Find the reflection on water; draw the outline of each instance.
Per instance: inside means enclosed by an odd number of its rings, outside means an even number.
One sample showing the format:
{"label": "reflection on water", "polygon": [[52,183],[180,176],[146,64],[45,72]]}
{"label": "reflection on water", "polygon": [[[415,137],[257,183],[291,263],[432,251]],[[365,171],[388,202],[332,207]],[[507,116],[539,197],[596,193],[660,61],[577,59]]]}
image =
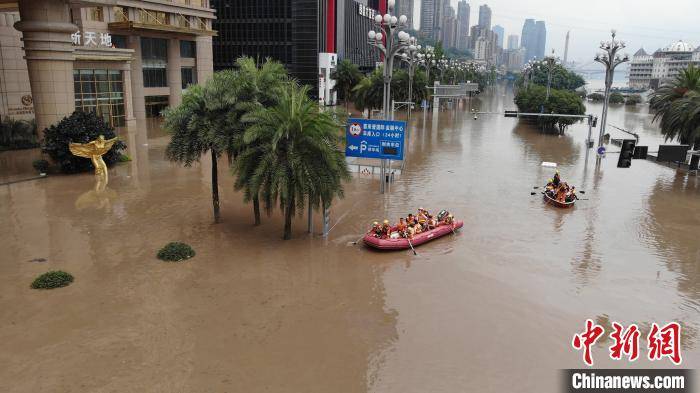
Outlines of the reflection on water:
{"label": "reflection on water", "polygon": [[[92,175],[58,176],[0,187],[0,244],[5,251],[0,259],[0,304],[5,322],[0,331],[0,380],[13,380],[15,391],[112,389],[177,391],[446,392],[557,391],[558,369],[581,366],[581,356],[569,348],[571,337],[589,318],[648,326],[653,322],[682,321],[688,340],[684,341],[684,367],[700,367],[700,353],[695,338],[700,321],[699,249],[695,233],[700,226],[697,179],[663,166],[636,159],[630,169],[616,169],[617,157],[611,154],[596,165],[595,154],[585,155],[586,124],[573,124],[563,136],[547,135],[516,119],[485,113],[474,120],[467,103],[462,102],[455,111],[413,112],[405,170],[382,196],[377,178],[357,176],[346,186],[346,198],[332,205],[330,238],[306,234],[306,216],[295,219],[293,241],[281,242],[282,220],[276,212],[259,227],[252,226],[252,207],[243,203],[223,168],[220,178],[223,224],[211,225],[209,158],[189,169],[165,161],[166,135],[153,124],[121,131],[133,160],[110,169],[110,186],[98,194]],[[408,252],[380,253],[351,245],[373,220],[404,216],[421,205],[435,212],[445,208],[466,221],[460,232],[419,247],[417,258]],[[563,179],[585,192],[573,210],[560,210],[544,204],[540,194],[529,194],[554,173],[540,162],[557,162]],[[30,291],[27,282],[48,268],[65,268],[77,277],[75,284],[49,295]],[[512,92],[503,85],[486,90],[470,104],[484,113],[513,109]],[[161,245],[176,240],[192,243],[198,256],[184,264],[161,264],[152,256]],[[642,142],[655,136],[643,108],[611,108],[610,123],[641,127]],[[600,367],[620,366],[606,358],[603,347],[595,353]],[[46,264],[26,263],[33,258],[47,258]],[[655,367],[642,359],[637,367]],[[599,113],[597,105],[589,103],[589,111]],[[81,388],[69,381],[89,381]],[[317,213],[314,228],[322,227]]]}

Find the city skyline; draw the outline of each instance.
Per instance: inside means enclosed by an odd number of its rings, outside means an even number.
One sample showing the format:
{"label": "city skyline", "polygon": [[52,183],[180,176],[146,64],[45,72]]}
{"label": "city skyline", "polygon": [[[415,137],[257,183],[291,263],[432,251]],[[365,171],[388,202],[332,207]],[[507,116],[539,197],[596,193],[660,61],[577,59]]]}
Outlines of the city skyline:
{"label": "city skyline", "polygon": [[[481,5],[487,4],[492,9],[492,25],[498,24],[504,27],[506,36],[513,34],[520,35],[524,21],[528,18],[545,21],[547,28],[547,42],[545,52],[550,53],[553,48],[556,55],[563,58],[566,34],[570,30],[569,60],[582,64],[593,63],[593,58],[599,50],[598,45],[601,40],[609,39],[610,29],[616,29],[619,37],[627,42],[626,52],[631,55],[641,48],[651,53],[675,41],[682,40],[696,46],[700,46],[700,30],[693,12],[678,12],[678,9],[691,10],[697,5],[691,0],[671,0],[671,7],[658,7],[658,3],[649,0],[643,1],[621,0],[614,2],[595,0],[587,2],[586,7],[590,12],[572,16],[570,3],[552,3],[546,0],[533,0],[527,3],[520,3],[509,0],[468,1],[473,13]],[[675,21],[672,25],[659,26],[658,20]],[[420,15],[420,2],[416,1],[415,15]],[[457,10],[457,0],[451,0],[450,4]],[[471,17],[471,27],[477,23],[477,18]],[[594,10],[607,9],[604,14],[594,12]]]}

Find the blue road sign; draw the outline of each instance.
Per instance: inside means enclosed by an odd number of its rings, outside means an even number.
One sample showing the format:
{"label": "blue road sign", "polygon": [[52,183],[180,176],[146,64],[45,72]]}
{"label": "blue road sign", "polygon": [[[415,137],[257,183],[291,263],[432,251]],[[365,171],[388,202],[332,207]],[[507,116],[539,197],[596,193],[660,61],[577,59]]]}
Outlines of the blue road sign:
{"label": "blue road sign", "polygon": [[347,157],[373,158],[397,160],[403,160],[404,133],[406,126],[406,122],[402,121],[375,120],[351,118],[348,122],[346,130],[346,148],[345,152]]}
{"label": "blue road sign", "polygon": [[428,108],[428,101],[425,99],[424,98],[421,102],[421,108],[426,109],[424,108]]}
{"label": "blue road sign", "polygon": [[600,146],[597,150],[598,155],[603,156],[605,155],[606,150],[604,146]]}

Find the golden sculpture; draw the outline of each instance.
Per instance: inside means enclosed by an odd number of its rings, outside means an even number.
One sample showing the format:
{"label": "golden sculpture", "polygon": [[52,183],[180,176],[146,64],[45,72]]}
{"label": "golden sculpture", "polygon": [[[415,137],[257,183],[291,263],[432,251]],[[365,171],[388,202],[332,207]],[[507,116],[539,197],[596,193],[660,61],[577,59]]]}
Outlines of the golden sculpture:
{"label": "golden sculpture", "polygon": [[108,174],[107,167],[101,156],[110,151],[112,145],[119,139],[115,137],[106,141],[103,135],[99,135],[97,139],[87,143],[70,143],[69,146],[71,153],[77,156],[91,159],[94,167],[95,167],[95,175],[102,178],[105,185],[108,183]]}

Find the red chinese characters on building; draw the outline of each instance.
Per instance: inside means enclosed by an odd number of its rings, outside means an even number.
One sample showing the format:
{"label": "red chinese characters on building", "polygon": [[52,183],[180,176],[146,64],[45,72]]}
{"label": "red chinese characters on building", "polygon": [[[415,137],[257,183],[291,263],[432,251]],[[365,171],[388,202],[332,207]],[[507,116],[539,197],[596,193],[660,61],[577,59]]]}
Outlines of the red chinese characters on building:
{"label": "red chinese characters on building", "polygon": [[664,357],[668,357],[674,364],[679,365],[682,360],[680,352],[680,333],[681,329],[679,324],[675,322],[671,322],[661,328],[655,323],[652,324],[650,332],[648,336],[648,356],[649,360],[658,360]]}
{"label": "red chinese characters on building", "polygon": [[591,348],[604,332],[603,327],[594,323],[590,318],[586,322],[586,328],[584,332],[574,335],[572,345],[575,349],[579,350],[583,349],[584,353],[583,357],[584,361],[587,365],[592,366],[593,362]]}
{"label": "red chinese characters on building", "polygon": [[[679,324],[674,321],[661,327],[654,322],[647,337],[648,347],[647,357],[652,362],[666,357],[677,365],[681,364],[680,342],[681,328]],[[609,334],[613,344],[609,348],[610,359],[619,360],[626,356],[629,361],[635,361],[639,356],[639,344],[641,332],[636,324],[631,324],[627,328],[616,322],[612,322],[613,331]],[[589,366],[593,365],[591,348],[605,332],[603,327],[594,323],[591,319],[587,319],[584,331],[573,336],[572,347],[577,350],[583,349],[583,360]]]}

